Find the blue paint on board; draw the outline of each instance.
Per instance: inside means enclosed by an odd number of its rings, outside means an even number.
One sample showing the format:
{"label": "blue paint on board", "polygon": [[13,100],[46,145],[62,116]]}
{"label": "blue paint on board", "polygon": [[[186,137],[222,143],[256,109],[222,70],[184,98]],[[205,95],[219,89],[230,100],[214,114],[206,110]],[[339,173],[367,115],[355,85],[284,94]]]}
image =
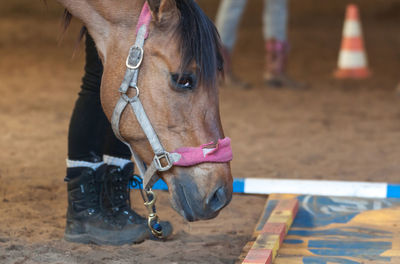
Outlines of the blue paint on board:
{"label": "blue paint on board", "polygon": [[298,215],[294,221],[293,223],[293,227],[303,227],[308,228],[326,226],[333,223],[347,223],[353,219],[357,214],[357,213],[348,214],[344,215],[333,215],[335,214],[321,216],[320,218],[309,214],[308,212],[302,209],[299,209]]}
{"label": "blue paint on board", "polygon": [[263,213],[262,218],[259,222],[257,228],[256,226],[256,231],[261,231],[269,217],[273,210],[276,206],[278,202],[278,200],[269,200],[267,204],[267,209],[266,207]]}
{"label": "blue paint on board", "polygon": [[285,239],[283,243],[288,244],[301,244],[305,242],[303,240],[295,239]]}
{"label": "blue paint on board", "polygon": [[312,253],[317,255],[326,256],[334,256],[338,257],[342,256],[353,257],[357,257],[368,260],[372,261],[390,261],[391,257],[386,257],[380,256],[378,255],[382,253],[385,252],[381,250],[367,249],[369,250],[361,249],[356,250],[334,249],[307,249]]}
{"label": "blue paint on board", "polygon": [[400,185],[390,184],[387,187],[387,197],[390,198],[400,198]]}
{"label": "blue paint on board", "polygon": [[321,248],[342,249],[351,250],[364,249],[362,250],[376,249],[385,251],[390,249],[392,248],[392,244],[391,242],[383,241],[357,241],[339,240],[341,241],[335,240],[310,240],[308,243],[308,247],[311,248]]}
{"label": "blue paint on board", "polygon": [[[308,228],[324,226],[335,223],[347,223],[357,215],[360,211],[351,210],[347,210],[341,214],[331,212],[330,208],[343,208],[344,211],[346,206],[350,207],[344,203],[340,203],[336,202],[329,197],[317,196],[299,196],[298,198],[301,205],[292,226],[295,227],[304,227]],[[320,210],[323,208],[327,208],[327,210]]]}
{"label": "blue paint on board", "polygon": [[352,238],[366,239],[381,238],[392,238],[392,234],[391,232],[373,229],[356,227],[344,227],[342,228],[333,228],[325,230],[319,230],[297,229],[290,229],[287,235],[292,235],[306,237],[321,237],[330,236],[339,237],[347,239]]}
{"label": "blue paint on board", "polygon": [[326,256],[338,256],[357,257],[363,259],[373,260],[380,261],[386,261],[390,260],[390,257],[386,257],[380,256],[382,253],[392,248],[392,243],[384,241],[366,241],[328,240],[310,240],[308,244],[308,250],[312,253],[317,255]]}
{"label": "blue paint on board", "polygon": [[300,205],[298,213],[293,223],[292,227],[305,228],[323,227],[332,224],[344,224],[349,222],[357,215],[362,212],[369,210],[375,210],[393,207],[395,205],[400,205],[400,200],[396,199],[369,199],[353,198],[335,197],[313,196],[303,196],[298,197]]}
{"label": "blue paint on board", "polygon": [[312,256],[308,257],[303,257],[303,264],[329,264],[327,263],[334,264],[361,264],[361,262],[351,260],[343,258],[329,257],[317,257]]}

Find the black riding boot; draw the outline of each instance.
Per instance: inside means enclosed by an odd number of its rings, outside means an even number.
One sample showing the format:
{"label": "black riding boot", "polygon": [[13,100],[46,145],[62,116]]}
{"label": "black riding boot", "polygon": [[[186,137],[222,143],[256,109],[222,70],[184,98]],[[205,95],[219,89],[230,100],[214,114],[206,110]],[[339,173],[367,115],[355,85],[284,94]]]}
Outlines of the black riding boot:
{"label": "black riding boot", "polygon": [[65,240],[72,242],[83,243],[89,243],[118,245],[142,242],[148,237],[148,232],[145,225],[133,223],[116,218],[109,215],[103,210],[101,204],[103,201],[101,196],[105,174],[107,166],[103,165],[95,170],[85,167],[68,168],[66,180],[68,183],[68,202],[67,217],[65,233]]}
{"label": "black riding boot", "polygon": [[[130,199],[129,186],[128,188],[129,182],[133,176],[134,168],[134,164],[131,162],[127,163],[122,170],[117,166],[109,165],[107,169],[105,180],[105,185],[108,201],[109,202],[105,201],[106,207],[109,208],[113,215],[120,220],[127,219],[130,223],[143,224],[147,226],[147,219],[146,219],[138,214],[131,208]],[[172,226],[169,222],[165,221],[160,222],[163,232],[164,239],[171,235],[172,231]],[[147,228],[150,238],[154,239],[155,237],[151,233],[150,229]]]}

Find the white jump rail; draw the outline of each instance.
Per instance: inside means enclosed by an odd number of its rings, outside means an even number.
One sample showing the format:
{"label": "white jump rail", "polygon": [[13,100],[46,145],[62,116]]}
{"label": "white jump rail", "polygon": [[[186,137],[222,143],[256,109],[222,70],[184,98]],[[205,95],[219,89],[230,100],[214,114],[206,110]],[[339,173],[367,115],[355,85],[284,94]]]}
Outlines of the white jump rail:
{"label": "white jump rail", "polygon": [[[367,182],[345,181],[315,180],[282,179],[255,178],[235,178],[233,184],[233,193],[250,194],[257,194],[266,195],[274,193],[284,193],[310,195],[335,196],[348,197],[371,198],[400,198],[400,184],[393,184],[378,182]],[[160,179],[153,187],[153,189],[162,190],[168,190],[167,185]]]}

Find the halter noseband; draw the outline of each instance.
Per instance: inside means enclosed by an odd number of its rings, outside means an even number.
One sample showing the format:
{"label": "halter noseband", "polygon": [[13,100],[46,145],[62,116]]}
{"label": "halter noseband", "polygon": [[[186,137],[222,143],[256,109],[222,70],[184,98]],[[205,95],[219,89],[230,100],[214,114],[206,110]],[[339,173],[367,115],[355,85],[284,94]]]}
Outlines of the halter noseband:
{"label": "halter noseband", "polygon": [[[166,151],[162,145],[146,113],[139,97],[138,76],[140,67],[143,60],[144,53],[143,48],[145,39],[150,35],[148,30],[151,19],[151,12],[146,0],[141,12],[136,30],[137,32],[135,44],[130,48],[128,56],[126,60],[126,70],[125,75],[119,90],[121,95],[114,109],[111,120],[112,127],[115,134],[120,140],[128,146],[132,154],[140,175],[143,180],[143,189],[154,198],[146,201],[145,205],[148,207],[150,215],[148,223],[154,235],[162,238],[162,232],[157,232],[153,227],[149,221],[158,220],[154,209],[150,210],[150,207],[154,205],[155,199],[155,194],[151,192],[151,187],[159,178],[157,172],[167,171],[173,166],[191,166],[207,162],[215,162],[222,163],[232,161],[232,151],[229,138],[220,139],[216,144],[212,142],[196,147],[183,147],[171,152]],[[146,169],[143,161],[124,138],[120,135],[120,120],[123,112],[129,104],[130,105],[155,154],[150,166]],[[130,98],[127,94],[130,87],[136,90],[136,94]]]}

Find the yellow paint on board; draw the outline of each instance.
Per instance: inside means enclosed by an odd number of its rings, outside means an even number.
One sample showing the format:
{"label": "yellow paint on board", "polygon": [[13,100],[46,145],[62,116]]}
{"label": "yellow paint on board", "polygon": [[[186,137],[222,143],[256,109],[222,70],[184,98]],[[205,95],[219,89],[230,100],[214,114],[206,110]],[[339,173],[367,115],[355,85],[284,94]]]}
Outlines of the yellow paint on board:
{"label": "yellow paint on board", "polygon": [[285,223],[286,225],[286,232],[288,231],[293,222],[293,215],[291,211],[287,210],[283,211],[272,212],[268,220],[267,219],[267,223]]}
{"label": "yellow paint on board", "polygon": [[289,199],[293,199],[298,197],[298,195],[294,194],[270,194],[268,197],[269,200],[280,200]]}
{"label": "yellow paint on board", "polygon": [[261,233],[257,238],[252,248],[255,249],[268,249],[272,250],[273,254],[273,259],[274,259],[276,255],[280,245],[280,239],[279,235],[269,234],[265,233]]}
{"label": "yellow paint on board", "polygon": [[[277,256],[281,241],[284,238],[280,237],[285,235],[284,232],[280,232],[280,234],[273,234],[271,229],[269,233],[267,228],[263,231],[255,231],[254,234],[256,238],[254,243],[250,249],[268,249],[272,251],[272,260],[274,260]],[[292,195],[279,195],[278,204],[284,198],[285,201],[282,202],[283,210],[272,210],[272,211],[269,217],[266,221],[266,223],[274,223],[283,224],[286,226],[285,231],[289,230],[290,227],[293,221],[294,215],[292,214],[298,210],[285,210],[284,204],[288,208],[291,202],[287,201],[287,206],[285,203],[287,199],[291,199],[297,196]],[[268,200],[264,209],[264,213],[267,208],[270,201],[275,200],[270,196]],[[242,253],[239,259],[243,259],[243,255]],[[243,252],[249,251],[243,248]],[[260,221],[264,220],[262,215]],[[245,262],[247,264],[250,262]]]}

